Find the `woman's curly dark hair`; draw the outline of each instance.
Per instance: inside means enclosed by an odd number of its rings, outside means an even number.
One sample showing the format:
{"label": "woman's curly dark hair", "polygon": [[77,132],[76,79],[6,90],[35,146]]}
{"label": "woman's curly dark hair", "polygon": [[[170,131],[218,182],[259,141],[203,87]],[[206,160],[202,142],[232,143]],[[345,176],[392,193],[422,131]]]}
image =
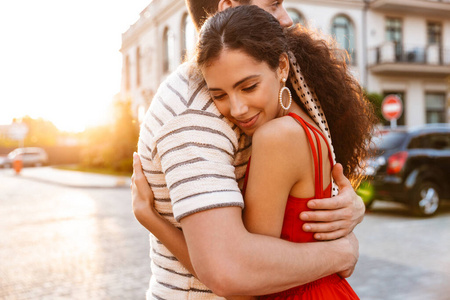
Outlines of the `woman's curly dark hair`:
{"label": "woman's curly dark hair", "polygon": [[[353,183],[357,184],[360,178],[358,174],[364,160],[368,153],[367,148],[370,142],[373,129],[377,121],[371,105],[364,96],[363,91],[357,80],[350,74],[342,51],[324,39],[318,38],[316,33],[299,25],[293,26],[287,29],[283,29],[277,20],[270,14],[256,6],[241,6],[231,8],[217,14],[206,21],[200,32],[200,37],[197,46],[196,60],[199,67],[205,66],[218,57],[224,48],[243,51],[258,61],[265,62],[274,70],[279,66],[279,59],[282,54],[290,51],[294,54],[301,69],[305,80],[309,86],[315,93],[321,104],[327,120],[331,135],[337,162],[343,165],[344,173]],[[293,93],[294,99],[301,108],[305,109],[298,97]]]}

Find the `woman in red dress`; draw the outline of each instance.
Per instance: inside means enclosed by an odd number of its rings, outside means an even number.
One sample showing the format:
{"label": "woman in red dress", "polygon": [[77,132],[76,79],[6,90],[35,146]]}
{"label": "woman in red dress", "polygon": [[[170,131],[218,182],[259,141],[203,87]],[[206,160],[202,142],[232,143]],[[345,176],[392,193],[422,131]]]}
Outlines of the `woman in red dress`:
{"label": "woman in red dress", "polygon": [[[347,70],[345,59],[337,57],[337,53],[323,40],[314,38],[311,32],[299,26],[284,30],[273,16],[256,6],[239,6],[219,13],[207,20],[200,33],[196,59],[214,102],[221,113],[248,135],[253,136],[251,161],[248,165],[244,189],[245,207],[243,214],[244,224],[250,232],[277,237],[298,243],[315,242],[313,234],[302,231],[303,224],[298,217],[301,212],[307,210],[306,202],[311,199],[318,199],[332,196],[334,188],[331,173],[335,160],[345,166],[343,174],[356,182],[358,164],[366,154],[366,148],[375,120],[370,106],[365,100],[360,86]],[[347,282],[337,274],[323,274],[322,278],[273,295],[259,296],[262,299],[359,299]],[[173,245],[164,245],[172,250],[185,241],[175,239]]]}

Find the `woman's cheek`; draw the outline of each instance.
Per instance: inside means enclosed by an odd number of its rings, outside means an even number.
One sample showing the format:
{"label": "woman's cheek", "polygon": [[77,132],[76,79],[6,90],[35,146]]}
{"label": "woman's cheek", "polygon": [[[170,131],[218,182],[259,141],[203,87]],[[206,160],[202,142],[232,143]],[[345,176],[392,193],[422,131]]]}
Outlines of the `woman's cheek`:
{"label": "woman's cheek", "polygon": [[226,101],[214,101],[215,104],[220,113],[226,117],[229,118],[229,109],[230,111],[229,105],[227,105]]}

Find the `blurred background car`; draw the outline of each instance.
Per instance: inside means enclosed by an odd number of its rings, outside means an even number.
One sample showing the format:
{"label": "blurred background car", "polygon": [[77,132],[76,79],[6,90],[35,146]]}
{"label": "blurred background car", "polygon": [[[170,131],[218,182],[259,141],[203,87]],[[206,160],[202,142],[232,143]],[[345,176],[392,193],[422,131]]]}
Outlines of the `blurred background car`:
{"label": "blurred background car", "polygon": [[17,148],[9,153],[4,159],[2,163],[2,167],[8,168],[12,166],[14,161],[18,159],[21,159],[23,163],[23,166],[40,166],[48,164],[48,156],[45,150],[41,148],[37,147],[25,147],[23,148]]}
{"label": "blurred background car", "polygon": [[374,138],[370,148],[371,158],[367,161],[365,171],[366,178],[361,184],[357,192],[363,199],[368,209],[375,200],[382,200],[399,202],[408,205],[416,216],[432,216],[438,211],[441,201],[450,199],[450,124],[429,124],[415,127],[398,127],[394,129],[385,128]]}
{"label": "blurred background car", "polygon": [[0,168],[4,168],[5,166],[5,164],[7,160],[6,156],[0,156]]}

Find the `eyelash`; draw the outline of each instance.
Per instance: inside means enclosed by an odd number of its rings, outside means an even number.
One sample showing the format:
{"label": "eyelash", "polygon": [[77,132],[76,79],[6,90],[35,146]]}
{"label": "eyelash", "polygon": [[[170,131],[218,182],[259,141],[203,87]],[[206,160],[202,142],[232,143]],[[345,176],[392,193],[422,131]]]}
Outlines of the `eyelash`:
{"label": "eyelash", "polygon": [[223,99],[225,95],[221,95],[217,96],[212,96],[213,100],[219,100]]}
{"label": "eyelash", "polygon": [[[258,85],[259,84],[255,84],[249,87],[241,89],[245,92],[250,92],[254,90]],[[213,100],[217,100],[218,101],[224,98],[225,96],[225,94],[221,95],[215,96],[212,96]]]}
{"label": "eyelash", "polygon": [[259,85],[257,84],[255,84],[251,86],[243,89],[243,91],[248,92],[249,92],[253,90]]}

